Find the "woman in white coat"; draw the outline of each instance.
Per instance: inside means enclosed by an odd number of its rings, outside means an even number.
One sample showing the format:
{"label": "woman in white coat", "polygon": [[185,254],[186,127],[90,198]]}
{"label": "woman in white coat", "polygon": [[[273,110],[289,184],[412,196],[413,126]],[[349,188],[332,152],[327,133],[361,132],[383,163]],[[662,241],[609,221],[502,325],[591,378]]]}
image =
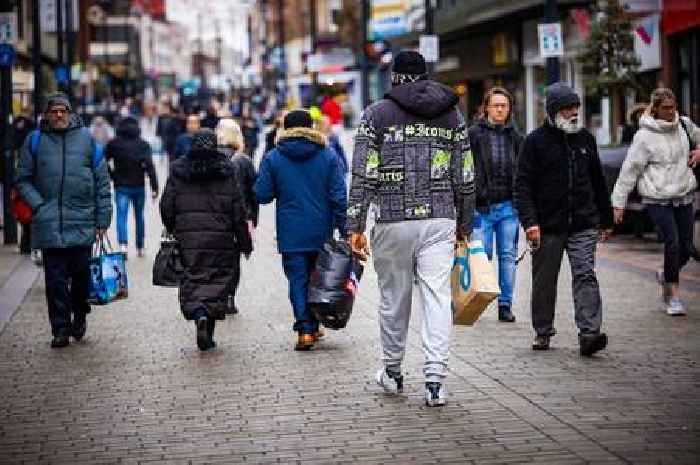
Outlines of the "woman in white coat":
{"label": "woman in white coat", "polygon": [[670,315],[685,315],[685,306],[679,296],[679,272],[691,256],[693,225],[693,201],[697,182],[694,170],[700,170],[700,129],[688,118],[678,116],[676,97],[670,89],[660,88],[652,93],[650,106],[640,118],[640,127],[634,138],[622,167],[612,195],[616,224],[622,221],[628,196],[636,185],[649,215],[664,234],[664,269],[657,272],[657,278],[662,288],[665,310]]}

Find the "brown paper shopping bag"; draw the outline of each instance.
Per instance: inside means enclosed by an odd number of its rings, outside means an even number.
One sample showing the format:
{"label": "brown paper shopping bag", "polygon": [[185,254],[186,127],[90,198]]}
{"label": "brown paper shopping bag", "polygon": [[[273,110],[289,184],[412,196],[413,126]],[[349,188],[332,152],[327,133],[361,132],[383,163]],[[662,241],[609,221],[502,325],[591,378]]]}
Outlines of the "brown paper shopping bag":
{"label": "brown paper shopping bag", "polygon": [[500,290],[497,277],[492,265],[489,261],[481,241],[474,241],[467,245],[463,243],[458,244],[455,254],[455,258],[451,276],[453,319],[454,324],[461,325],[473,325],[491,301],[498,297]]}

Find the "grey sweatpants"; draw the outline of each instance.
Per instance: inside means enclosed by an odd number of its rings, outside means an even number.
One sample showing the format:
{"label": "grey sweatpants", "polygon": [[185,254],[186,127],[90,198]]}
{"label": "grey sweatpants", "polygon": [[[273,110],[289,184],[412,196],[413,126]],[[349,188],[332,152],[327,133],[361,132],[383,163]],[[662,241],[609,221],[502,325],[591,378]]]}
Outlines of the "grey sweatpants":
{"label": "grey sweatpants", "polygon": [[591,229],[580,232],[568,234],[542,234],[540,248],[532,253],[532,270],[533,274],[531,308],[533,326],[537,335],[552,335],[557,293],[557,281],[565,249],[571,266],[575,321],[580,333],[600,333],[602,317],[602,306],[599,286],[595,272],[595,255],[598,236],[597,230]]}
{"label": "grey sweatpants", "polygon": [[454,220],[442,219],[431,219],[377,224],[372,231],[371,242],[380,291],[380,306],[379,310],[380,336],[383,363],[389,371],[399,372],[404,355],[412,302],[412,286],[416,277],[423,306],[422,323],[422,345],[425,359],[424,374],[427,382],[434,381],[440,382],[446,375],[449,352],[449,342],[452,323],[450,276],[453,262],[456,224]]}

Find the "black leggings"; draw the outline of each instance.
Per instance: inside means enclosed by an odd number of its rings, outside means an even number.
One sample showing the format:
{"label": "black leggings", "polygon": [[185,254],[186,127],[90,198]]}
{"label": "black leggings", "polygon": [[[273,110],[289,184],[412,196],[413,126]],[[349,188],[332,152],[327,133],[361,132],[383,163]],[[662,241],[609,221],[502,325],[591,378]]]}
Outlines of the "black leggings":
{"label": "black leggings", "polygon": [[693,205],[689,204],[677,207],[661,205],[647,205],[648,214],[654,222],[662,231],[664,238],[664,278],[666,283],[679,284],[679,272],[688,262],[691,256],[693,228]]}

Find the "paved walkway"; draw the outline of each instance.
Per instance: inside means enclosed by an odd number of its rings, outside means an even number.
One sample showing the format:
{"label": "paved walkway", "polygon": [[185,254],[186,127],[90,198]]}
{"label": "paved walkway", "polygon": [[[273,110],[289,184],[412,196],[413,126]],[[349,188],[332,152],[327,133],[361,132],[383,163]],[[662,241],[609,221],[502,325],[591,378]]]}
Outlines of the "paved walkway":
{"label": "paved walkway", "polygon": [[448,406],[430,410],[423,405],[419,311],[414,312],[406,359],[406,392],[398,397],[385,397],[371,379],[378,366],[377,290],[375,273],[368,267],[348,329],[333,333],[311,353],[294,352],[286,284],[275,249],[272,208],[264,208],[254,258],[245,264],[239,301],[242,313],[217,326],[218,349],[204,354],[196,350],[193,325],[181,319],[176,290],[152,287],[149,280],[160,228],[155,205],[148,204],[148,257],[139,260],[133,251],[129,261],[130,299],[92,310],[86,339],[63,350],[50,349],[43,283],[40,279],[0,336],[0,464],[131,464],[346,463],[369,464],[447,463],[464,464],[528,463],[547,464],[651,463],[698,464],[700,456],[700,293],[688,292],[689,316],[674,319],[659,311],[657,289],[650,273],[604,258],[598,268],[605,304],[604,326],[610,337],[610,348],[594,359],[579,358],[573,320],[569,272],[561,273],[556,336],[548,353],[530,351],[531,329],[528,322],[529,262],[524,262],[519,270],[515,310],[517,324],[499,324],[492,308],[473,328],[454,328],[448,385]]}

